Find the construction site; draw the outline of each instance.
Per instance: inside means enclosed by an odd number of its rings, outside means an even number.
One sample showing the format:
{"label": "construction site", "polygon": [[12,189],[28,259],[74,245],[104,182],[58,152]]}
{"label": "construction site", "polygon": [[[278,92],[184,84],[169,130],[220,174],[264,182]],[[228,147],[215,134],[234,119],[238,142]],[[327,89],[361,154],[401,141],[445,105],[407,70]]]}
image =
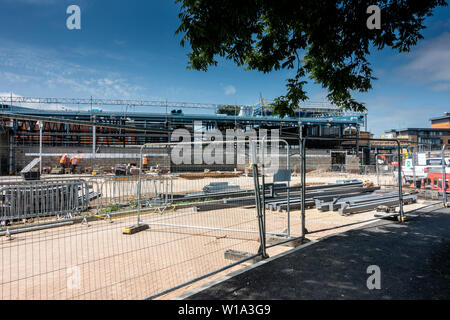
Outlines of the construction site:
{"label": "construction site", "polygon": [[[272,114],[269,106],[263,102],[250,106],[127,100],[36,98],[11,97],[0,100],[0,248],[1,254],[0,299],[168,299],[177,297],[206,283],[261,260],[286,252],[296,246],[381,219],[393,219],[402,224],[410,212],[429,206],[447,204],[449,161],[448,146],[424,148],[424,143],[403,138],[375,138],[367,129],[367,113],[347,112],[325,103],[312,103],[299,106],[294,117],[281,118]],[[65,111],[54,110],[53,105],[69,106]],[[119,111],[108,110],[119,106],[125,110]]]}

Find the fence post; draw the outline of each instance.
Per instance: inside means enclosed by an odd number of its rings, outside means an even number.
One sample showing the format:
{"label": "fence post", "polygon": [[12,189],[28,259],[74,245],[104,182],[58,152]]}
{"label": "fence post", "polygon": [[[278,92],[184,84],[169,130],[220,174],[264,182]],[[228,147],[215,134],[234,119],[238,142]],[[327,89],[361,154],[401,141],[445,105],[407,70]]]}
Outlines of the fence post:
{"label": "fence post", "polygon": [[287,160],[287,168],[289,171],[289,179],[287,183],[287,221],[288,226],[287,231],[287,236],[290,237],[290,182],[291,178],[290,159],[289,160],[290,153],[290,149],[289,145],[286,140],[286,144],[287,152],[286,150]]}
{"label": "fence post", "polygon": [[255,140],[250,142],[251,149],[250,153],[251,159],[251,164],[254,183],[255,189],[255,201],[257,212],[259,230],[260,242],[260,247],[258,251],[261,255],[263,259],[268,258],[266,251],[266,238],[264,220],[263,213],[261,209],[261,200],[260,187],[258,173],[258,171],[256,145]]}
{"label": "fence post", "polygon": [[412,152],[412,159],[413,175],[413,179],[414,189],[418,188],[417,187],[417,182],[415,166],[416,157],[415,156],[415,152],[416,151]]}
{"label": "fence post", "polygon": [[306,184],[305,186],[306,178],[306,157],[305,153],[306,147],[306,138],[301,137],[301,150],[300,148],[301,155],[301,236],[302,240],[304,240],[306,232],[305,223],[305,208]]}
{"label": "fence post", "polygon": [[378,160],[378,156],[380,155],[376,154],[375,158],[376,166],[377,181],[377,185],[380,186],[379,168]]}
{"label": "fence post", "polygon": [[405,222],[405,218],[403,208],[403,204],[402,185],[402,179],[401,175],[402,173],[401,168],[402,164],[401,151],[401,146],[399,140],[396,140],[398,147],[398,183],[399,203],[399,217],[401,222]]}
{"label": "fence post", "polygon": [[144,144],[140,149],[140,157],[139,174],[137,192],[137,202],[138,208],[137,221],[137,225],[139,225],[141,221],[140,217],[141,213],[141,190],[142,172],[142,159],[143,149],[144,149],[146,145]]}
{"label": "fence post", "polygon": [[442,184],[443,198],[443,202],[444,206],[447,206],[447,195],[446,191],[447,187],[446,178],[446,169],[445,158],[445,154],[446,144],[443,144],[442,151]]}
{"label": "fence post", "polygon": [[[262,215],[262,219],[264,234],[264,250],[265,248],[265,243],[266,237],[265,239],[266,233],[265,235],[266,225],[266,221],[265,219],[266,215],[265,204],[266,203],[265,196],[265,189],[266,191],[265,184],[265,166],[264,151],[265,153],[264,146],[264,139],[266,138],[266,134],[263,138],[262,142],[262,146],[260,146],[260,148],[262,147],[262,157],[261,161],[262,173],[262,206],[260,205]],[[257,163],[257,157],[258,153],[256,150],[256,146],[255,144],[255,149],[256,156],[254,159],[254,163]],[[255,180],[259,182],[259,179]],[[259,188],[259,183],[258,186]]]}

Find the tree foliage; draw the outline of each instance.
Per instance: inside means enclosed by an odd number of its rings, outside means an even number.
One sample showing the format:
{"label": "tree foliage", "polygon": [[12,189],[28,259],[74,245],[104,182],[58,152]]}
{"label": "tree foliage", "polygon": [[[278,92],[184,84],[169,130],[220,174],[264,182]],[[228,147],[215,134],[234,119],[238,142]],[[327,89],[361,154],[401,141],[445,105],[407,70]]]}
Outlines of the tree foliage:
{"label": "tree foliage", "polygon": [[[366,92],[372,88],[372,80],[375,80],[368,58],[372,48],[380,50],[388,46],[400,52],[408,51],[422,38],[421,31],[425,28],[424,19],[432,14],[434,7],[448,5],[444,0],[296,0],[175,0],[181,4],[181,11],[179,15],[181,23],[176,32],[183,34],[181,45],[190,45],[188,68],[205,71],[211,66],[217,66],[219,56],[233,61],[239,66],[268,73],[275,70],[292,69],[294,77],[287,79],[285,95],[276,98],[273,103],[274,113],[283,116],[292,115],[300,102],[309,99],[304,88],[308,79],[322,85],[328,92],[327,96],[330,102],[340,107],[358,111],[365,110],[365,105],[352,98],[352,92]],[[368,29],[366,22],[370,15],[366,11],[370,5],[378,5],[381,10],[381,29]]]}

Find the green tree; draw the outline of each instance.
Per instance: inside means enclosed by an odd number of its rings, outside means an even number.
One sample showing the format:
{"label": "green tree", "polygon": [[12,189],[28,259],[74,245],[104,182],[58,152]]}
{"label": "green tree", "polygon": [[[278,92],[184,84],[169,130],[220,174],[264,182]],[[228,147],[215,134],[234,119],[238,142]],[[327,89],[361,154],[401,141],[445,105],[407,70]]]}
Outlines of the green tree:
{"label": "green tree", "polygon": [[[304,88],[308,78],[317,83],[327,90],[329,101],[340,107],[357,111],[365,110],[364,104],[357,101],[352,97],[352,92],[366,92],[372,88],[372,80],[375,80],[368,58],[371,49],[380,50],[387,46],[400,52],[408,51],[422,38],[421,31],[425,28],[424,19],[432,14],[434,8],[448,4],[443,0],[316,0],[176,0],[181,6],[180,18],[181,23],[176,32],[183,34],[181,45],[189,44],[190,48],[188,68],[205,71],[211,66],[217,65],[217,56],[234,61],[237,65],[266,73],[282,69],[293,69],[295,74],[292,78],[287,79],[285,95],[276,98],[272,105],[275,113],[283,117],[288,114],[292,115],[300,102],[309,99]],[[377,5],[381,10],[381,29],[371,29],[367,28],[367,20],[372,15],[366,11],[370,5]]]}

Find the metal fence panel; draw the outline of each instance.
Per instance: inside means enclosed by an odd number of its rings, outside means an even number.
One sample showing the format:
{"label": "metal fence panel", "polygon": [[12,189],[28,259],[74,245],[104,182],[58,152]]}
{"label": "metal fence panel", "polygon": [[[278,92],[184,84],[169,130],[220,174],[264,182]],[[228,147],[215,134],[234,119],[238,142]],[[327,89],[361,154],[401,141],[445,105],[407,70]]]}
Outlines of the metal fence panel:
{"label": "metal fence panel", "polygon": [[[398,184],[398,165],[373,163],[365,165],[351,151],[327,150],[301,150],[298,138],[287,140],[261,137],[239,146],[239,140],[231,142],[198,142],[182,144],[192,163],[183,163],[174,158],[177,144],[149,144],[133,148],[132,155],[117,147],[117,158],[109,150],[103,167],[93,158],[83,159],[87,166],[97,167],[93,176],[88,171],[71,175],[45,174],[40,181],[23,181],[17,177],[9,177],[0,183],[0,265],[0,298],[5,299],[114,299],[169,298],[191,288],[197,281],[207,281],[239,267],[241,263],[248,263],[289,250],[289,246],[303,238],[316,239],[334,232],[346,230],[374,218],[373,211],[379,204],[396,205],[399,187],[405,187],[404,183]],[[416,206],[411,190],[405,188],[404,206],[406,211]],[[127,175],[115,176],[114,161],[118,164],[126,163]],[[231,164],[216,157],[214,145],[223,146],[223,160],[232,159]],[[206,154],[219,161],[205,165],[197,161]],[[124,231],[145,225],[142,231],[132,234]],[[51,162],[45,157],[45,167]],[[29,157],[36,156],[31,149]]]}
{"label": "metal fence panel", "polygon": [[[157,296],[232,267],[237,267],[238,263],[252,260],[260,256],[261,236],[256,209],[254,180],[250,170],[230,170],[228,165],[222,170],[206,172],[191,171],[173,172],[173,163],[152,163],[141,171],[141,175],[114,176],[113,174],[81,175],[74,179],[59,175],[45,176],[44,180],[24,182],[14,178],[0,186],[1,201],[0,216],[5,223],[0,232],[3,236],[0,251],[2,270],[8,270],[0,275],[0,295],[2,299],[137,299]],[[124,232],[138,224],[147,224],[148,229],[131,235]],[[248,160],[248,145],[241,156]],[[151,147],[147,151],[153,154],[158,151]]]}
{"label": "metal fence panel", "polygon": [[65,216],[70,217],[74,214],[87,210],[88,206],[88,185],[84,180],[65,182],[52,181],[40,183],[36,182],[10,183],[0,184],[0,221],[9,222],[51,216]]}

